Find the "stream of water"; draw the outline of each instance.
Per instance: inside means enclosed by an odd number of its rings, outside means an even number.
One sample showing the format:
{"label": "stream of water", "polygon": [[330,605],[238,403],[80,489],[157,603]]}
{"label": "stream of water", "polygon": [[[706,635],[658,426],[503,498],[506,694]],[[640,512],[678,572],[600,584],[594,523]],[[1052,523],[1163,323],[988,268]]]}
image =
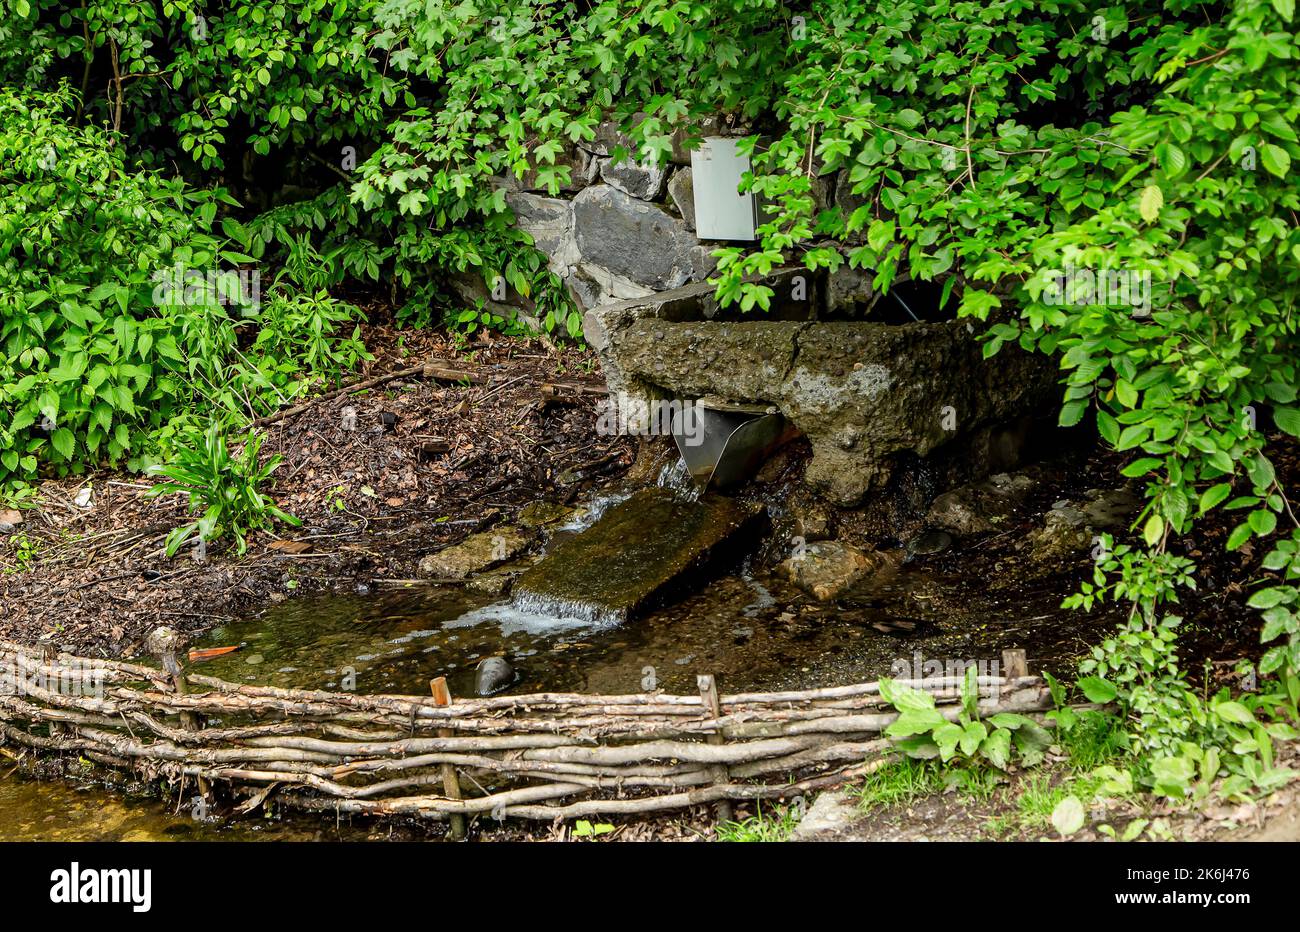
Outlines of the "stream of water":
{"label": "stream of water", "polygon": [[[630,622],[614,624],[540,614],[523,604],[477,595],[460,586],[416,585],[366,596],[330,595],[296,598],[270,607],[260,615],[213,628],[194,648],[238,646],[236,651],[197,665],[201,672],[237,682],[370,693],[427,694],[432,677],[446,676],[454,696],[474,695],[474,666],[486,656],[504,656],[517,671],[509,692],[572,691],[612,694],[661,689],[671,693],[693,694],[697,674],[714,673],[725,692],[823,686],[874,679],[926,661],[989,660],[1008,647],[1026,647],[1035,666],[1076,656],[1114,620],[1104,613],[1067,615],[1058,605],[1075,584],[1069,578],[1051,575],[1028,582],[998,573],[1002,565],[983,565],[978,552],[945,554],[911,564],[834,603],[815,603],[775,574],[740,572],[717,579],[683,600]],[[366,827],[325,826],[311,818],[236,821],[228,825],[197,820],[156,797],[123,795],[88,783],[32,781],[16,773],[0,773],[0,839],[192,839],[366,837]],[[622,498],[614,494],[594,502],[561,533],[579,531]]]}

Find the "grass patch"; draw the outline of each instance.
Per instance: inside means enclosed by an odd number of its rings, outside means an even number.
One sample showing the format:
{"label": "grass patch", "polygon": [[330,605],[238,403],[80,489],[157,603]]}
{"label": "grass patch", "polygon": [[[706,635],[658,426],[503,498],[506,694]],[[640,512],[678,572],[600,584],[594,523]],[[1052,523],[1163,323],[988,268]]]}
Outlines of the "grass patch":
{"label": "grass patch", "polygon": [[1117,716],[1096,712],[1081,712],[1069,728],[1057,728],[1054,741],[1068,759],[1070,768],[1077,773],[1086,773],[1127,753],[1129,741],[1125,728],[1125,722]]}
{"label": "grass patch", "polygon": [[867,774],[861,786],[852,790],[862,808],[869,811],[876,808],[910,803],[943,790],[946,786],[942,770],[936,762],[903,758],[897,761],[887,764]]}
{"label": "grass patch", "polygon": [[776,806],[772,812],[765,814],[759,801],[756,814],[740,821],[723,822],[717,826],[717,837],[720,842],[780,842],[788,840],[800,820],[791,806]]}

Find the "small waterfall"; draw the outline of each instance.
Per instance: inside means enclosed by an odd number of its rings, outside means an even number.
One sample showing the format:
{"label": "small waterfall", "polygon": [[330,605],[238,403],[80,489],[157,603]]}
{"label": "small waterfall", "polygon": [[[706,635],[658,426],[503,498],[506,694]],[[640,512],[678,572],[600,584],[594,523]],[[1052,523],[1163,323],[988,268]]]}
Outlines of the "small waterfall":
{"label": "small waterfall", "polygon": [[631,492],[614,492],[596,496],[578,513],[555,530],[567,532],[579,532],[584,531],[593,525],[611,508],[625,501],[631,496]]}
{"label": "small waterfall", "polygon": [[671,491],[682,500],[694,502],[698,500],[701,494],[701,489],[691,476],[684,459],[679,457],[662,468],[656,482],[657,486]]}
{"label": "small waterfall", "polygon": [[591,604],[556,598],[549,598],[525,590],[514,594],[509,602],[502,602],[471,611],[452,621],[444,624],[445,628],[471,627],[485,623],[496,623],[505,637],[520,632],[536,636],[542,636],[577,630],[596,630],[615,625],[622,621],[621,616]]}

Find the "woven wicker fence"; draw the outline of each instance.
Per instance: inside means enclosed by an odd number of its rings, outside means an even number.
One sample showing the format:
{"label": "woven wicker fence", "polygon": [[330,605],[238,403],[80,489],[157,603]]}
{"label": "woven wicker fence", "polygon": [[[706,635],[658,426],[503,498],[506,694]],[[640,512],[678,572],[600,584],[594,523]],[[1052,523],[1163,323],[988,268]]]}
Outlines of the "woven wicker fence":
{"label": "woven wicker fence", "polygon": [[[700,695],[677,696],[654,693],[604,696],[548,693],[451,701],[441,680],[434,680],[432,696],[362,695],[235,684],[180,670],[171,633],[161,629],[152,640],[163,667],[80,658],[0,640],[0,732],[5,742],[43,753],[73,754],[150,778],[195,783],[206,793],[224,790],[248,812],[273,795],[281,805],[332,812],[449,820],[458,834],[469,816],[542,820],[648,813],[714,803],[720,818],[729,818],[731,801],[794,797],[850,781],[891,758],[890,744],[881,733],[896,717],[875,683],[795,691],[718,696],[712,676],[699,676]],[[1007,652],[1002,675],[979,677],[982,712],[1032,712],[1049,708],[1049,693],[1040,679],[1024,675],[1023,652]],[[955,719],[960,701],[960,677],[903,682],[930,690],[941,710]]]}

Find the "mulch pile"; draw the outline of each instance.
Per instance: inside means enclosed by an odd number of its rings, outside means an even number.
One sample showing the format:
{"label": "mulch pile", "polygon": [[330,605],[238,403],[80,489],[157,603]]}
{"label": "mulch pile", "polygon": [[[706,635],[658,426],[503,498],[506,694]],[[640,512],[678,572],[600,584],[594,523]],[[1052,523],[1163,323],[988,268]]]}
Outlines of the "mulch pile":
{"label": "mulch pile", "polygon": [[[353,384],[426,363],[470,373],[476,383],[415,375],[384,382],[364,392],[322,396],[265,427],[264,457],[279,453],[285,459],[269,489],[280,506],[303,521],[302,527],[254,534],[242,559],[225,540],[210,544],[202,562],[186,548],[169,560],[163,552],[167,532],[188,520],[183,496],[150,497],[152,478],[108,472],[41,483],[38,507],[22,512],[22,523],[0,539],[0,636],[27,642],[45,641],[82,656],[133,655],[148,632],[161,623],[191,635],[236,616],[249,614],[290,592],[371,587],[376,580],[411,578],[421,556],[514,516],[520,507],[539,498],[570,503],[593,486],[614,480],[630,465],[636,446],[625,438],[599,436],[595,428],[603,381],[591,369],[593,356],[571,349],[550,349],[529,341],[483,336],[468,344],[455,344],[443,334],[371,325],[362,331],[375,357]],[[93,502],[88,508],[76,502],[88,485]]]}

